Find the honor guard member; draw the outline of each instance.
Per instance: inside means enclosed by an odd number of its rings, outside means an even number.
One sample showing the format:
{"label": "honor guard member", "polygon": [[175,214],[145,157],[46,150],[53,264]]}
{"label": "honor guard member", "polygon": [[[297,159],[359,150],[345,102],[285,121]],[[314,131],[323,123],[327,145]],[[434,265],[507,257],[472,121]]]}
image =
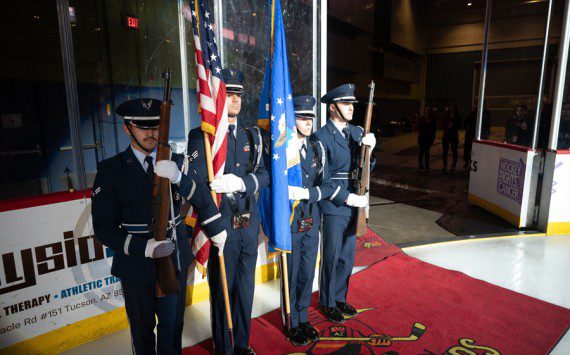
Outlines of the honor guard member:
{"label": "honor guard member", "polygon": [[356,310],[346,302],[349,281],[354,263],[356,242],[355,229],[357,208],[364,207],[368,204],[368,197],[355,194],[356,190],[353,173],[357,168],[360,151],[360,144],[368,145],[372,151],[376,143],[375,136],[371,133],[363,137],[363,128],[348,123],[353,119],[354,105],[357,101],[354,95],[355,84],[345,84],[330,91],[320,99],[322,103],[327,104],[330,115],[328,122],[313,135],[322,143],[326,152],[326,158],[329,163],[325,180],[330,179],[334,187],[332,194],[319,202],[323,218],[323,253],[321,265],[320,294],[319,302],[326,317],[331,321],[337,323],[345,322],[343,315],[353,316],[357,314]]}
{"label": "honor guard member", "polygon": [[315,98],[311,96],[300,96],[294,98],[294,106],[302,172],[302,187],[289,186],[289,199],[299,201],[294,210],[294,217],[291,224],[292,242],[292,250],[287,255],[289,281],[291,329],[289,331],[289,338],[293,344],[303,346],[318,339],[319,333],[308,321],[308,309],[312,292],[312,286],[315,272],[319,241],[320,212],[317,202],[331,195],[334,190],[330,179],[324,182],[323,177],[326,163],[326,158],[323,145],[318,141],[308,139],[311,135],[315,116],[313,109],[316,102]]}
{"label": "honor guard member", "polygon": [[[117,107],[116,113],[124,118],[123,131],[130,137],[130,145],[126,150],[99,163],[92,194],[92,218],[96,239],[113,251],[111,274],[120,278],[126,309],[131,331],[133,352],[137,354],[181,354],[181,338],[185,305],[187,272],[191,259],[185,224],[180,222],[179,209],[182,202],[190,202],[197,210],[206,231],[212,242],[222,248],[227,235],[222,222],[221,215],[213,202],[209,188],[184,172],[185,155],[172,154],[172,159],[155,162],[161,100],[144,98],[126,101]],[[148,225],[151,215],[152,192],[154,174],[169,179],[171,183],[175,218],[170,220],[168,235],[170,239],[159,241],[149,238]],[[172,256],[180,283],[180,293],[157,297],[156,263],[154,258]],[[155,315],[158,319],[156,340],[154,332],[156,322]]]}
{"label": "honor guard member", "polygon": [[[212,181],[210,185],[213,191],[223,195],[219,207],[224,225],[228,231],[228,238],[223,253],[225,261],[228,290],[232,315],[235,344],[236,349],[232,349],[228,331],[219,265],[218,250],[211,248],[208,266],[208,280],[210,289],[212,330],[216,354],[256,354],[249,346],[250,323],[255,283],[255,274],[260,226],[260,222],[255,194],[269,184],[268,173],[264,167],[263,146],[260,128],[254,126],[248,129],[238,116],[241,109],[244,75],[237,69],[223,69],[222,75],[226,84],[228,115],[227,151],[224,174]],[[208,182],[208,177],[204,145],[203,132],[199,127],[189,132],[188,153],[192,159],[189,166],[204,182]]]}

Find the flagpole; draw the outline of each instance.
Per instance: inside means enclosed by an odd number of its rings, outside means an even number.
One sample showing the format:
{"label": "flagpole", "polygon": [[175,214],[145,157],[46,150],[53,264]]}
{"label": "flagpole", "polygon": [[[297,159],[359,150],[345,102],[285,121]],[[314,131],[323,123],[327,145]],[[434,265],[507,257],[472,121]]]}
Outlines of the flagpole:
{"label": "flagpole", "polygon": [[[224,300],[226,317],[228,325],[228,329],[232,348],[234,348],[234,344],[233,325],[229,300],[229,296],[226,273],[225,260],[223,253],[219,253],[219,258],[220,278],[221,280]],[[208,179],[211,183],[214,179],[213,163],[211,146],[210,139],[210,134],[206,132],[203,132],[206,156],[207,167],[208,173]],[[217,207],[218,205],[217,197],[215,192],[211,190],[212,197]]]}
{"label": "flagpole", "polygon": [[283,281],[282,285],[283,285],[284,296],[285,308],[285,314],[286,326],[289,331],[291,329],[290,312],[290,298],[289,294],[288,271],[287,258],[285,252],[281,252],[280,255],[281,255],[282,275]]}
{"label": "flagpole", "polygon": [[[220,276],[222,287],[224,302],[227,324],[228,322],[228,329],[232,350],[235,346],[233,328],[233,324],[230,305],[225,263],[223,252],[218,255],[219,260]],[[212,151],[210,140],[210,134],[206,132],[203,132],[207,167],[208,175],[208,179],[211,184],[215,177],[214,175]],[[200,38],[200,30],[198,0],[195,0],[194,4],[195,6],[195,12],[197,32],[198,37]],[[212,190],[211,192],[213,200],[217,207],[219,207],[216,193]]]}
{"label": "flagpole", "polygon": [[[282,281],[281,285],[284,296],[285,310],[285,321],[287,329],[291,330],[290,309],[290,297],[289,292],[288,269],[286,253],[282,251],[280,252],[281,260],[281,271]],[[271,108],[272,104],[271,100],[272,82],[272,76],[271,76],[273,64],[274,50],[274,44],[275,38],[274,34],[275,12],[275,0],[271,0],[271,17],[270,40],[270,54],[269,63],[270,67],[269,74],[268,102],[269,106],[269,116],[271,115]],[[270,127],[268,136],[271,137],[271,117],[269,117],[269,127]],[[269,144],[270,155],[271,157],[272,143]],[[269,200],[273,203],[272,199]]]}

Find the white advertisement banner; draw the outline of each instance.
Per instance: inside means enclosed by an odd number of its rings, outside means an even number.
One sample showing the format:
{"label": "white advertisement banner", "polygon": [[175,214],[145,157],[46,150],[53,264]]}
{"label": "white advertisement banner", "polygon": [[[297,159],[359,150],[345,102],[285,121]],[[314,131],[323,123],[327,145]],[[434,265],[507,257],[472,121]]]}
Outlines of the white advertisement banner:
{"label": "white advertisement banner", "polygon": [[123,300],[119,280],[110,274],[112,252],[103,246],[94,238],[90,215],[90,200],[85,198],[70,201],[4,212],[0,213],[2,256],[0,267],[0,349],[64,326],[123,306]]}
{"label": "white advertisement banner", "polygon": [[469,200],[506,219],[519,227],[524,227],[527,223],[527,218],[530,184],[532,173],[532,162],[535,152],[515,149],[504,145],[487,142],[473,142],[472,157],[469,185]]}
{"label": "white advertisement banner", "polygon": [[[10,346],[74,323],[123,307],[124,303],[119,279],[110,275],[113,251],[102,245],[95,239],[91,219],[91,200],[80,193],[74,193],[75,198],[67,201],[17,209],[0,212],[0,350]],[[259,244],[257,266],[265,265],[275,260],[267,258],[267,243],[263,241]],[[189,277],[189,286],[207,282],[194,267]],[[103,334],[86,334],[82,340],[96,338]]]}
{"label": "white advertisement banner", "polygon": [[550,203],[550,212],[548,220],[549,223],[566,222],[570,222],[570,156],[570,152],[565,151],[564,154],[557,153],[554,167],[552,189]]}

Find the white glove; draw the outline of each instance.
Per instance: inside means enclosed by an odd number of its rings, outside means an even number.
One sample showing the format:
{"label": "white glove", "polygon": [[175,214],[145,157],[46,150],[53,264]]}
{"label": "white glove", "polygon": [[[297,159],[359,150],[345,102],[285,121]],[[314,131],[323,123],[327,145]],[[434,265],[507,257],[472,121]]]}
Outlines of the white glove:
{"label": "white glove", "polygon": [[246,189],[244,182],[242,178],[240,178],[233,174],[225,174],[220,177],[215,179],[210,184],[211,189],[217,193],[224,193],[245,192]]}
{"label": "white glove", "polygon": [[182,174],[175,162],[168,160],[161,160],[156,162],[154,169],[155,174],[160,177],[170,179],[171,183],[176,184],[180,182]]}
{"label": "white glove", "polygon": [[288,191],[289,199],[292,200],[308,200],[310,196],[308,188],[304,188],[295,186],[288,186]]}
{"label": "white glove", "polygon": [[158,241],[155,239],[148,239],[145,250],[145,256],[149,258],[159,258],[164,257],[170,255],[174,251],[175,247],[174,243],[168,240]]}
{"label": "white glove", "polygon": [[368,198],[366,195],[362,196],[351,193],[350,193],[346,201],[346,205],[359,208],[364,207],[368,206]]}
{"label": "white glove", "polygon": [[210,240],[214,245],[214,246],[218,248],[218,255],[222,255],[223,253],[225,243],[227,239],[227,233],[225,230],[210,238]]}
{"label": "white glove", "polygon": [[373,133],[368,133],[361,139],[361,143],[370,147],[371,150],[373,150],[376,144],[376,139]]}

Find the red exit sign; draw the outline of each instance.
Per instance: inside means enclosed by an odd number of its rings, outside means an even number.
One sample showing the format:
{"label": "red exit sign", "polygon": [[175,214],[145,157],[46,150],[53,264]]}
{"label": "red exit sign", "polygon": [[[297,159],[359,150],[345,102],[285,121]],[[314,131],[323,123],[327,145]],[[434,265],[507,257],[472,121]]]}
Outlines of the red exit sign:
{"label": "red exit sign", "polygon": [[127,16],[127,27],[137,29],[139,28],[138,21],[138,19],[134,17]]}

